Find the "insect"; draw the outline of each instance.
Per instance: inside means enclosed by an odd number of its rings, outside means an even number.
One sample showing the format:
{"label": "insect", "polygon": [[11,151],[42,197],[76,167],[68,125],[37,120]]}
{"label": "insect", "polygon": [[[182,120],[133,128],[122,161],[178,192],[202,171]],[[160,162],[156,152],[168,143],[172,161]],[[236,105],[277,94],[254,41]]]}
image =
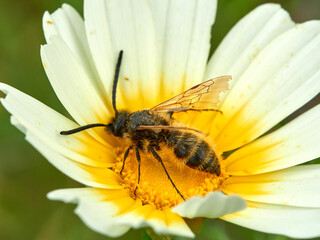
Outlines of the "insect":
{"label": "insect", "polygon": [[199,84],[180,94],[150,109],[135,112],[123,111],[118,111],[116,107],[116,92],[123,53],[123,51],[120,51],[116,67],[113,85],[112,98],[112,102],[115,113],[115,117],[108,124],[98,123],[91,124],[67,131],[63,131],[59,134],[66,135],[73,134],[94,127],[105,127],[107,132],[117,137],[127,140],[131,143],[124,153],[123,165],[120,174],[123,172],[126,160],[130,152],[134,150],[138,164],[138,182],[133,194],[135,194],[140,181],[140,168],[141,162],[140,151],[145,151],[151,153],[156,160],[160,163],[173,187],[183,200],[185,199],[171,178],[165,166],[161,157],[157,152],[165,145],[172,149],[176,157],[189,167],[201,171],[210,173],[220,176],[220,166],[217,155],[207,142],[203,140],[205,134],[199,130],[181,126],[174,126],[175,119],[171,116],[175,113],[191,111],[220,111],[213,108],[217,104],[220,93],[228,89],[229,81],[232,76],[224,76],[212,79]]}

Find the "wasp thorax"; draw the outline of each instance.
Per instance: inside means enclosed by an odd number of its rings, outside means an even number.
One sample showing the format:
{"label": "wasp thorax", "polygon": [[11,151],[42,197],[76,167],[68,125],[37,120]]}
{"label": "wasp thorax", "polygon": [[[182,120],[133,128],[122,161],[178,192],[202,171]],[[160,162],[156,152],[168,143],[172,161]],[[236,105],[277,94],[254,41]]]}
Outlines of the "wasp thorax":
{"label": "wasp thorax", "polygon": [[169,123],[168,121],[161,117],[157,114],[150,114],[148,110],[141,110],[143,111],[138,111],[133,113],[129,116],[128,123],[129,121],[128,127],[132,129],[130,130],[137,130],[138,127],[142,125],[151,126],[164,125],[168,125]]}

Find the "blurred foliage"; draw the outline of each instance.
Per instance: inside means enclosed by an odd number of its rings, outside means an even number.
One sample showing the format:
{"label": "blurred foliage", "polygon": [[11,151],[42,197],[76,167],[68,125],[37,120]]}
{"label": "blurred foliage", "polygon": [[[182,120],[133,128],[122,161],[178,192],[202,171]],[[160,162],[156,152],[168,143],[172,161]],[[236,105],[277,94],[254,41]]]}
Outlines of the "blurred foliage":
{"label": "blurred foliage", "polygon": [[[80,185],[61,173],[52,166],[24,140],[23,134],[9,124],[9,115],[1,105],[0,110],[0,150],[1,154],[0,169],[0,239],[7,240],[41,239],[52,240],[61,239],[65,240],[100,239],[109,239],[92,231],[84,225],[78,217],[71,212],[76,206],[50,201],[46,197],[46,193],[52,190],[60,188],[79,187]],[[39,52],[40,44],[45,44],[41,23],[44,11],[54,12],[64,1],[58,0],[54,1],[36,0],[0,0],[0,81],[7,83],[38,99],[58,111],[66,115],[68,115],[57,99],[42,68]],[[212,49],[216,47],[233,25],[248,12],[266,1],[252,0],[248,1],[238,0],[220,0],[219,2],[216,22],[213,28]],[[236,239],[269,240],[286,240],[291,238],[261,233],[243,228],[220,220],[211,220],[206,222],[196,240],[232,240]],[[307,20],[320,18],[320,0],[287,0],[280,3],[288,10],[296,22],[302,22]],[[141,239],[143,230],[134,230],[119,239]],[[83,2],[78,0],[69,0],[66,2],[73,6],[82,14]],[[184,238],[175,238],[180,240]]]}

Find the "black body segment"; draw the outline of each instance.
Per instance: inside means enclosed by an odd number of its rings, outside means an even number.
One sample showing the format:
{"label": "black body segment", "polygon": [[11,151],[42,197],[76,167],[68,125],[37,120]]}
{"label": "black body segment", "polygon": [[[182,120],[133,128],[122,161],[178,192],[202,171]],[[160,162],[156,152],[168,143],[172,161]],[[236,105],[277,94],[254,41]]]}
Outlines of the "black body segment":
{"label": "black body segment", "polygon": [[191,152],[194,144],[198,139],[195,135],[190,133],[178,131],[173,131],[169,133],[168,138],[168,145],[174,149],[174,152],[178,159],[179,158],[185,158],[190,155]]}
{"label": "black body segment", "polygon": [[199,166],[199,170],[204,171],[202,172],[207,172],[217,174],[215,175],[220,176],[221,172],[221,170],[218,158],[214,151],[211,149],[207,156],[200,167]]}
{"label": "black body segment", "polygon": [[63,135],[69,135],[77,133],[91,128],[100,127],[104,127],[108,126],[106,124],[96,123],[94,124],[90,124],[83,126],[73,129],[66,131],[61,131],[60,134]]}
{"label": "black body segment", "polygon": [[124,155],[123,163],[122,168],[120,172],[121,175],[123,171],[125,166],[125,162],[131,149],[135,146],[133,145],[131,145],[126,151]]}
{"label": "black body segment", "polygon": [[116,66],[114,78],[113,84],[112,95],[112,102],[115,113],[115,118],[119,117],[118,116],[118,111],[116,107],[116,93],[118,82],[120,71],[121,62],[122,62],[123,51],[122,49],[119,53],[119,54]]}
{"label": "black body segment", "polygon": [[201,140],[201,141],[197,143],[193,146],[192,153],[188,156],[187,157],[186,165],[192,168],[197,169],[202,165],[204,158],[205,160],[210,149],[207,143]]}
{"label": "black body segment", "polygon": [[139,147],[137,145],[135,148],[136,154],[136,158],[138,162],[138,181],[134,191],[134,194],[136,194],[136,191],[140,182],[141,168],[141,159],[139,151]]}

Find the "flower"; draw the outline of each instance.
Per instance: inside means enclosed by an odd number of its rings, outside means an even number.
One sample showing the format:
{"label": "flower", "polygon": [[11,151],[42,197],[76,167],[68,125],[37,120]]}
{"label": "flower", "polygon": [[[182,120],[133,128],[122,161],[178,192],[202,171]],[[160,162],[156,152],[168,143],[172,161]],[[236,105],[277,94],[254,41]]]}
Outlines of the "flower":
{"label": "flower", "polygon": [[[11,122],[26,134],[26,139],[46,157],[53,165],[72,178],[87,186],[86,188],[56,190],[47,195],[51,199],[77,203],[76,213],[93,230],[113,237],[120,236],[131,228],[152,227],[156,233],[193,237],[194,233],[187,224],[190,218],[219,218],[256,230],[302,238],[319,236],[320,195],[316,190],[319,186],[319,165],[294,166],[320,157],[319,106],[315,107],[278,130],[265,134],[276,124],[313,98],[320,91],[320,21],[312,21],[296,25],[278,4],[265,4],[252,11],[233,28],[207,63],[211,26],[215,19],[216,1],[211,0],[193,1],[170,1],[150,0],[122,1],[86,0],[84,10],[84,21],[72,7],[65,5],[52,14],[44,13],[43,24],[47,44],[41,47],[41,56],[46,73],[58,97],[75,121],[70,120],[32,98],[9,86],[1,83],[0,88],[7,96],[0,101],[12,115]],[[120,74],[117,102],[117,108],[132,111],[150,108],[205,80],[224,75],[232,75],[229,90],[221,96],[219,108],[222,114],[216,112],[179,114],[174,115],[181,123],[208,133],[207,141],[212,141],[222,169],[219,177],[189,168],[177,160],[172,151],[164,148],[159,151],[174,183],[187,199],[183,201],[172,185],[160,164],[147,151],[141,151],[141,178],[136,194],[138,165],[134,154],[130,154],[122,174],[123,158],[127,146],[124,141],[109,134],[103,128],[96,128],[66,136],[59,135],[61,131],[92,123],[108,123],[114,115],[111,98],[114,71],[118,54],[121,49],[125,51]],[[227,151],[233,151],[228,157],[222,157]]]}

